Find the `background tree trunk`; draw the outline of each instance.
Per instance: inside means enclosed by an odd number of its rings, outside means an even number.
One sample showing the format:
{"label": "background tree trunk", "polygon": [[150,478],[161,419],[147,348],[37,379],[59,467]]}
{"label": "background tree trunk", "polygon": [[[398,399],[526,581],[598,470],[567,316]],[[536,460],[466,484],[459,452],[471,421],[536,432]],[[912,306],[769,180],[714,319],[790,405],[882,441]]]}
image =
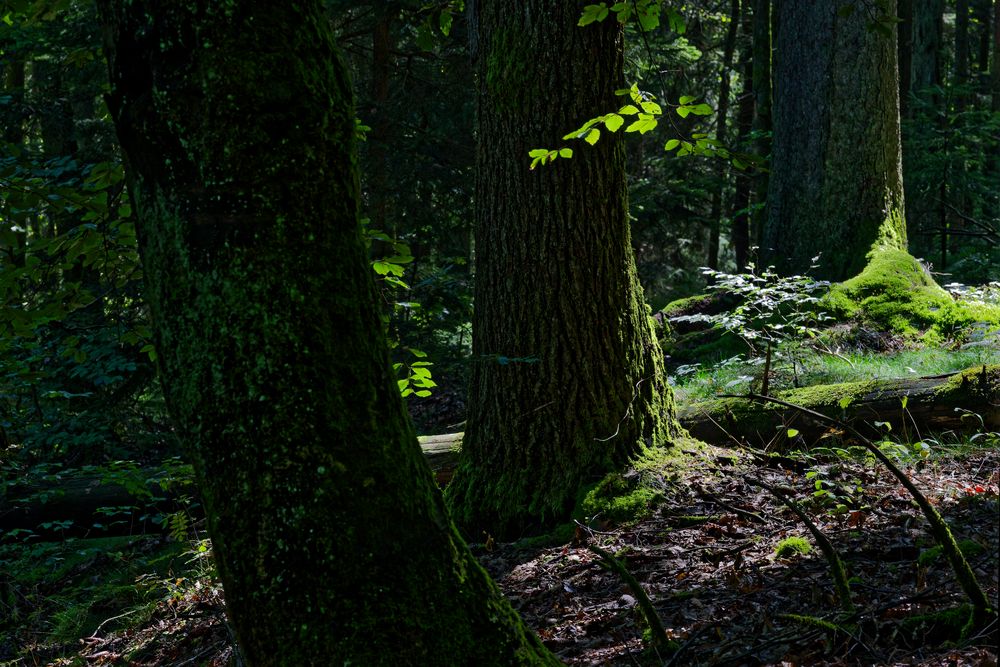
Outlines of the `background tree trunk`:
{"label": "background tree trunk", "polygon": [[[772,53],[773,16],[771,0],[753,0],[753,64],[752,81],[754,100],[753,130],[757,137],[755,149],[758,154],[766,158],[772,155]],[[758,205],[752,217],[752,233],[754,241],[759,245],[763,237],[763,230],[767,216],[766,206],[769,183],[769,171],[759,170],[754,179],[754,203]],[[770,160],[767,163],[770,168]]]}
{"label": "background tree trunk", "polygon": [[898,0],[898,6],[897,10],[900,21],[897,27],[897,42],[899,81],[899,93],[900,115],[905,118],[909,116],[910,98],[910,93],[912,85],[914,37],[914,0]]}
{"label": "background tree trunk", "polygon": [[[750,208],[755,175],[754,171],[736,171],[735,176],[735,185],[731,239],[735,257],[736,272],[746,271],[749,258],[751,221],[754,216]],[[742,80],[743,85],[738,102],[737,125],[738,143],[742,150],[752,151],[750,136],[754,117],[754,109],[753,48],[742,48],[741,60]],[[752,44],[753,21],[750,0],[744,0],[740,19],[741,30],[748,46]]]}
{"label": "background tree trunk", "polygon": [[349,80],[332,41],[322,3],[231,2],[208,11],[198,4],[101,0],[112,86],[109,104],[126,157],[165,396],[195,468],[233,627],[248,665],[364,664],[557,664],[519,621],[457,535],[417,445],[393,376],[375,304],[374,285],[356,220],[359,192],[354,145],[354,118]]}
{"label": "background tree trunk", "polygon": [[813,258],[819,256],[817,275],[833,280],[847,279],[865,267],[867,254],[878,243],[906,250],[906,233],[903,211],[897,77],[896,39],[870,27],[870,17],[860,6],[846,14],[837,12],[841,6],[855,7],[854,3],[779,1],[776,6],[780,14],[775,61],[774,146],[768,196],[769,214],[763,244],[766,255],[784,273],[799,273],[809,270]]}
{"label": "background tree trunk", "polygon": [[956,106],[959,111],[963,110],[968,102],[968,90],[963,89],[969,84],[970,62],[970,40],[969,0],[956,0],[955,34],[954,39],[954,83],[960,89],[956,98]]}
{"label": "background tree trunk", "polygon": [[[720,77],[719,100],[716,112],[716,137],[722,144],[726,144],[728,114],[730,101],[731,77],[738,30],[740,23],[740,0],[731,0],[730,19],[724,42],[722,62],[720,68]],[[712,196],[710,216],[710,236],[708,245],[707,266],[713,269],[719,269],[719,257],[723,201],[728,182],[726,175],[729,168],[728,162],[717,159],[715,169],[718,186]]]}
{"label": "background tree trunk", "polygon": [[582,487],[648,445],[667,443],[676,430],[662,358],[638,284],[627,219],[623,145],[619,136],[605,133],[594,147],[574,141],[575,156],[529,171],[531,149],[555,144],[564,133],[627,102],[613,93],[622,87],[622,26],[612,19],[580,28],[578,2],[544,0],[506,0],[478,5],[480,147],[477,154],[476,277],[472,368],[465,458],[447,492],[458,523],[473,535],[511,536],[568,517]]}
{"label": "background tree trunk", "polygon": [[[1000,0],[996,0],[994,4],[993,17],[993,42],[992,79],[992,110],[995,112],[1000,112]],[[1000,163],[1000,157],[997,162]]]}

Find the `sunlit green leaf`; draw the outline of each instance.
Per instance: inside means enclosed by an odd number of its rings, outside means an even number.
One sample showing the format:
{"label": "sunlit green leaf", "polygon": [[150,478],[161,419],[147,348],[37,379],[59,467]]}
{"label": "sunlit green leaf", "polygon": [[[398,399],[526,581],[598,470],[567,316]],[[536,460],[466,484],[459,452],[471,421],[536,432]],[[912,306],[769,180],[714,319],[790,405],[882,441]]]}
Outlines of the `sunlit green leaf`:
{"label": "sunlit green leaf", "polygon": [[615,114],[608,114],[604,122],[607,129],[612,132],[616,132],[624,123],[622,116]]}

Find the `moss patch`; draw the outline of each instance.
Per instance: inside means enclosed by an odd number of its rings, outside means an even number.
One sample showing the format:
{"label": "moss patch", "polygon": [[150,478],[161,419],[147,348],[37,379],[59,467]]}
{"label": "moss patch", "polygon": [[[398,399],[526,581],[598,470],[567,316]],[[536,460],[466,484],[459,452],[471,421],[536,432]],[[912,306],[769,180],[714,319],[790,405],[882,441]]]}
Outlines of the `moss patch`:
{"label": "moss patch", "polygon": [[905,251],[887,246],[878,246],[869,254],[867,266],[860,274],[831,288],[821,304],[839,319],[855,318],[886,331],[907,335],[928,331],[934,336],[952,337],[957,332],[972,328],[977,322],[986,325],[1000,325],[1000,307],[974,302],[957,302],[936,283],[925,267]]}
{"label": "moss patch", "polygon": [[574,514],[584,519],[597,517],[617,523],[627,523],[647,518],[666,498],[666,492],[671,482],[679,477],[685,467],[696,463],[703,457],[711,456],[716,448],[693,439],[680,438],[669,448],[649,447],[632,460],[627,471],[610,473],[595,484],[588,487],[582,492]]}
{"label": "moss patch", "polygon": [[780,558],[788,558],[795,555],[805,555],[811,552],[812,546],[806,539],[798,536],[793,536],[784,539],[778,543],[775,549],[775,554]]}
{"label": "moss patch", "polygon": [[927,328],[936,322],[940,311],[953,303],[953,299],[933,279],[925,268],[914,258],[903,250],[884,246],[875,248],[869,256],[869,262],[863,271],[855,277],[833,286],[823,304],[837,316],[845,319],[854,317],[879,325],[887,330],[903,333],[913,333],[918,329]]}

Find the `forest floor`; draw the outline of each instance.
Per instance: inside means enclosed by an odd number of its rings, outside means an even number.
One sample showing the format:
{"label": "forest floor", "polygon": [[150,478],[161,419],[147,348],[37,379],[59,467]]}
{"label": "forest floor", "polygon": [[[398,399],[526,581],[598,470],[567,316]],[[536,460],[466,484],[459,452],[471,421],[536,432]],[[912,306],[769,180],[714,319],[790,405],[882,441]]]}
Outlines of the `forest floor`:
{"label": "forest floor", "polygon": [[[625,526],[579,529],[573,542],[541,549],[517,543],[474,549],[515,607],[551,650],[569,665],[982,665],[997,666],[996,629],[957,641],[961,622],[933,615],[960,606],[964,599],[950,569],[934,547],[924,520],[903,487],[855,450],[831,450],[762,457],[740,450],[716,449],[711,458],[661,482],[662,501],[650,516]],[[204,542],[185,553],[164,537],[144,537],[114,551],[99,550],[32,592],[18,591],[20,613],[37,621],[0,641],[0,665],[239,665],[224,615],[221,587],[212,577]],[[1000,531],[1000,445],[994,435],[957,448],[943,446],[919,456],[898,452],[911,477],[949,522],[990,599],[997,604]],[[139,556],[172,553],[159,573],[128,571],[135,581],[121,583],[150,591],[144,604],[91,606],[75,640],[52,642],[53,618],[30,614],[32,601],[84,580],[94,582]],[[829,567],[802,523],[756,481],[779,487],[796,500],[833,543],[848,568],[856,613],[844,618],[836,601]],[[636,595],[619,575],[605,569],[587,542],[617,554],[651,600],[672,642],[658,653],[650,647]],[[810,551],[778,557],[776,547],[790,537],[804,537]]]}

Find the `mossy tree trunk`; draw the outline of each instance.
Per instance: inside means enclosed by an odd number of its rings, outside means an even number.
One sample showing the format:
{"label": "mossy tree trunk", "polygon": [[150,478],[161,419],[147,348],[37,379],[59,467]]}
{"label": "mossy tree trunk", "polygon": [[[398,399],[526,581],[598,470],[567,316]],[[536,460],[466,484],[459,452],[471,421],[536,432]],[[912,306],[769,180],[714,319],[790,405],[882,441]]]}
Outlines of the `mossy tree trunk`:
{"label": "mossy tree trunk", "polygon": [[574,157],[530,170],[529,150],[558,143],[561,136],[595,116],[615,110],[628,100],[615,94],[623,85],[623,29],[614,19],[578,28],[581,4],[565,0],[508,0],[478,4],[479,86],[479,145],[477,162],[476,273],[473,355],[468,421],[461,465],[447,492],[458,523],[472,535],[510,536],[567,518],[582,487],[648,445],[667,444],[676,426],[661,356],[637,279],[628,223],[622,137],[605,133],[594,147],[573,141]]}
{"label": "mossy tree trunk", "polygon": [[248,665],[300,665],[557,664],[524,627],[457,535],[422,457],[393,378],[375,304],[374,286],[357,222],[358,190],[351,91],[346,71],[334,47],[322,3],[100,1],[113,91],[108,101],[125,152],[164,391],[195,468],[233,627]]}
{"label": "mossy tree trunk", "polygon": [[874,20],[864,3],[842,0],[835,2],[807,2],[780,0],[775,4],[779,15],[774,64],[774,144],[768,196],[768,216],[762,247],[768,260],[785,273],[807,272],[814,257],[819,256],[816,274],[838,281],[856,274],[865,266],[867,253],[877,244],[906,250],[900,148],[896,39],[868,25]]}

